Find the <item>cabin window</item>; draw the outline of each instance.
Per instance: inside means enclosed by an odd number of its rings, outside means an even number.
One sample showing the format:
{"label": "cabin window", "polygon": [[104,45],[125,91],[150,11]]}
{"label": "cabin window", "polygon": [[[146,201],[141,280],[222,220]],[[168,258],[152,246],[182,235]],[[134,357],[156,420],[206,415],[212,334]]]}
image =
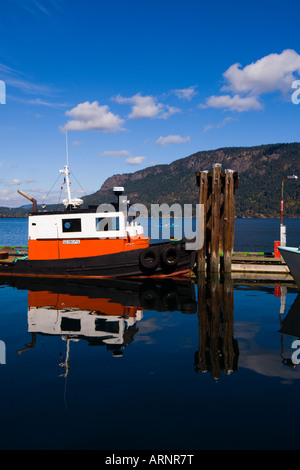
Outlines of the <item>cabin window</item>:
{"label": "cabin window", "polygon": [[73,218],[75,219],[63,219],[62,222],[62,231],[65,232],[80,232],[81,230],[81,219],[77,219]]}
{"label": "cabin window", "polygon": [[61,331],[65,331],[80,332],[81,328],[81,323],[80,319],[69,318],[67,317],[62,317],[61,322]]}
{"label": "cabin window", "polygon": [[113,334],[118,334],[119,332],[119,322],[114,321],[110,321],[100,318],[96,318],[95,321],[95,331],[101,331]]}
{"label": "cabin window", "polygon": [[100,217],[96,218],[96,230],[99,231],[105,231],[120,230],[119,225],[119,217],[111,217],[107,216],[109,217]]}

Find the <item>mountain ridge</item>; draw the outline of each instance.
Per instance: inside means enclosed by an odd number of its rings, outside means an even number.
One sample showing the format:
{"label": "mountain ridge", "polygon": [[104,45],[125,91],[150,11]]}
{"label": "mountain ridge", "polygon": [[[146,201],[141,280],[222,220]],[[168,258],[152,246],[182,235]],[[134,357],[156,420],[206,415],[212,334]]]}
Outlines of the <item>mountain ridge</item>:
{"label": "mountain ridge", "polygon": [[[230,169],[239,172],[239,187],[236,193],[236,217],[280,217],[281,182],[283,177],[294,173],[300,176],[300,142],[293,143],[284,143],[270,144],[248,147],[224,147],[214,150],[200,151],[173,161],[169,164],[154,165],[131,173],[115,174],[105,180],[97,192],[83,197],[84,203],[83,207],[112,202],[113,198],[112,190],[114,186],[124,186],[126,194],[131,204],[140,203],[146,205],[148,209],[151,204],[197,204],[199,191],[196,185],[195,171],[211,170],[213,164],[220,163],[223,170]],[[300,217],[300,189],[299,182],[289,181],[284,187],[284,217]],[[26,216],[29,211],[24,208],[10,209],[0,207],[0,217]],[[58,206],[47,206],[48,210]]]}
{"label": "mountain ridge", "polygon": [[[176,160],[169,164],[157,165],[131,173],[117,174],[108,178],[97,192],[83,198],[86,204],[111,202],[112,196],[112,187],[117,186],[123,186],[131,204],[139,202],[145,204],[148,208],[151,203],[174,203],[185,204],[198,202],[198,193],[195,175],[196,171],[211,170],[213,164],[220,163],[223,169],[231,169],[239,173],[239,188],[236,193],[236,215],[240,217],[280,217],[281,181],[284,176],[295,173],[300,176],[300,143],[280,143],[248,147],[226,147],[214,150],[196,152],[189,156]],[[300,200],[299,183],[291,181],[284,186],[285,216],[298,217],[300,213],[299,198]]]}

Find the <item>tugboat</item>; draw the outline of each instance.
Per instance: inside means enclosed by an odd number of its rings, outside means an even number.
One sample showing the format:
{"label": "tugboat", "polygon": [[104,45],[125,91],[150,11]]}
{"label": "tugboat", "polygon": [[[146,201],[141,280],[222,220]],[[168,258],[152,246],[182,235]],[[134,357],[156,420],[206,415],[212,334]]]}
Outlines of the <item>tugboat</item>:
{"label": "tugboat", "polygon": [[86,209],[81,208],[83,200],[79,198],[71,198],[69,170],[68,164],[60,172],[64,174],[67,190],[67,197],[63,202],[65,209],[60,211],[38,211],[36,200],[19,190],[18,192],[33,203],[32,211],[28,217],[28,256],[19,256],[2,253],[0,264],[0,276],[15,276],[22,277],[98,279],[108,278],[165,277],[176,277],[189,276],[195,264],[196,254],[194,250],[185,250],[186,239],[150,244],[150,238],[145,236],[143,227],[136,223],[136,213],[131,215],[128,202],[123,194],[124,187],[115,187],[113,190],[118,200],[110,210],[103,210],[103,206],[90,206]]}

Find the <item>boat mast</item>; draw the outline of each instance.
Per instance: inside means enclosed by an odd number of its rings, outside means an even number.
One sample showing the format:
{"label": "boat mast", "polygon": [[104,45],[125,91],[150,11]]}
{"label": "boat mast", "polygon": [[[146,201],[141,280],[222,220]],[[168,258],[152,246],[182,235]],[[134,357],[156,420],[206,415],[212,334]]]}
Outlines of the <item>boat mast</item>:
{"label": "boat mast", "polygon": [[69,166],[68,162],[69,158],[68,153],[68,143],[67,132],[66,135],[66,148],[67,164],[64,168],[64,173],[66,177],[67,188],[68,200],[69,205],[73,204],[72,203],[71,192],[70,188],[71,184],[69,178],[70,173],[69,170]]}
{"label": "boat mast", "polygon": [[64,169],[59,171],[65,175],[65,179],[67,186],[67,194],[68,198],[63,201],[66,207],[75,207],[82,204],[84,202],[79,198],[72,199],[71,194],[71,188],[70,190],[71,183],[69,177],[70,174],[69,169],[69,162],[68,147],[68,143],[67,132],[66,135],[66,149],[67,165],[65,165]]}

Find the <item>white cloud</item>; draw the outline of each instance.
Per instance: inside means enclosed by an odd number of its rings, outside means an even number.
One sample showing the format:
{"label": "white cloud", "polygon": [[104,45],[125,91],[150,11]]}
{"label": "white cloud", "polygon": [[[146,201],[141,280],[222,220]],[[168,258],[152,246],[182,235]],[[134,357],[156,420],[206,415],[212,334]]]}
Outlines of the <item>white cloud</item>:
{"label": "white cloud", "polygon": [[22,183],[22,181],[18,179],[15,179],[10,182],[6,184],[8,185],[6,186],[11,186],[18,185]]}
{"label": "white cloud", "polygon": [[125,162],[130,165],[139,165],[147,158],[144,156],[134,156],[127,150],[113,150],[109,151],[105,151],[98,155],[102,156],[121,157],[123,156],[128,157]]}
{"label": "white cloud", "polygon": [[288,49],[279,54],[274,53],[266,56],[255,62],[242,68],[238,63],[232,65],[223,75],[228,84],[223,86],[223,90],[227,90],[236,93],[256,95],[257,96],[265,93],[269,93],[278,91],[285,93],[290,90],[292,81],[295,79],[294,73],[300,74],[300,55],[293,50]]}
{"label": "white cloud", "polygon": [[180,109],[176,107],[171,107],[167,105],[165,107],[165,111],[163,111],[159,117],[165,119],[166,119],[174,114],[179,113],[181,113],[181,109]]}
{"label": "white cloud", "polygon": [[11,87],[16,88],[27,94],[34,94],[51,95],[53,91],[49,86],[35,83],[25,78],[23,73],[8,66],[0,62],[0,71],[5,81],[5,83]]}
{"label": "white cloud", "polygon": [[139,93],[138,93],[131,97],[122,97],[120,94],[113,98],[117,103],[122,104],[128,104],[132,105],[132,109],[130,114],[127,116],[131,119],[154,118],[161,118],[165,119],[174,114],[181,111],[177,108],[168,106],[161,103],[157,102],[156,98],[149,96],[143,96]]}
{"label": "white cloud", "polygon": [[170,144],[174,144],[185,143],[190,142],[190,136],[184,137],[179,136],[181,135],[168,135],[170,136],[162,137],[163,136],[159,137],[156,141],[156,144],[163,146],[166,146]]}
{"label": "white cloud", "polygon": [[53,13],[53,7],[58,10],[62,10],[61,0],[58,1],[54,0],[48,0],[48,2],[39,0],[26,0],[26,2],[20,2],[20,6],[24,8],[27,12],[29,12],[37,17],[41,14],[45,14],[45,15],[49,16]]}
{"label": "white cloud", "polygon": [[144,156],[138,156],[134,157],[130,157],[126,159],[126,163],[132,165],[139,165],[147,158]]}
{"label": "white cloud", "polygon": [[79,141],[75,141],[71,144],[76,147],[79,146],[83,145],[83,143]]}
{"label": "white cloud", "polygon": [[[26,204],[24,197],[17,193],[18,192],[14,189],[0,189],[0,206],[7,207],[19,207],[22,205]],[[31,190],[30,193],[31,195]]]}
{"label": "white cloud", "polygon": [[2,63],[0,63],[0,69],[1,73],[10,74],[18,74],[20,73],[16,70]]}
{"label": "white cloud", "polygon": [[258,110],[263,108],[261,104],[256,96],[250,96],[242,97],[239,95],[229,96],[231,95],[222,95],[220,96],[212,96],[207,99],[205,105],[200,105],[201,108],[211,107],[221,109],[227,109],[231,111],[236,111],[240,112],[252,110]]}
{"label": "white cloud", "polygon": [[115,132],[124,129],[120,128],[124,121],[119,116],[112,113],[107,105],[99,106],[99,102],[95,101],[91,103],[87,101],[78,105],[64,114],[71,117],[73,120],[68,121],[66,125],[62,129],[63,132],[70,131],[81,131],[90,130],[106,132]]}
{"label": "white cloud", "polygon": [[41,2],[39,2],[36,0],[34,2],[34,3],[39,10],[48,15],[50,15],[50,13]]}
{"label": "white cloud", "polygon": [[131,156],[131,153],[129,151],[125,150],[120,150],[116,151],[112,150],[110,151],[105,151],[100,154],[100,156],[113,156],[117,157],[124,156]]}
{"label": "white cloud", "polygon": [[24,79],[20,78],[6,77],[5,82],[8,86],[19,89],[20,90],[26,94],[36,94],[49,95],[52,93],[50,88],[48,86],[34,83]]}
{"label": "white cloud", "polygon": [[[53,108],[66,107],[70,106],[70,104],[65,102],[51,102],[48,100],[43,100],[39,98],[33,99],[26,99],[18,97],[12,95],[8,95],[9,101],[14,101],[26,104],[32,105],[43,106]],[[41,115],[36,116],[41,118]]]}
{"label": "white cloud", "polygon": [[231,66],[224,72],[223,76],[226,82],[220,90],[231,93],[218,96],[212,96],[206,99],[205,105],[200,105],[201,108],[210,107],[241,112],[245,111],[262,109],[262,105],[260,101],[260,97],[265,94],[278,92],[284,95],[289,92],[296,75],[300,75],[300,55],[293,50],[288,49],[279,54],[273,53],[268,55],[242,68],[241,64],[236,63]]}
{"label": "white cloud", "polygon": [[196,86],[190,86],[190,87],[183,89],[177,89],[173,90],[173,92],[179,99],[190,100],[197,94],[196,90]]}
{"label": "white cloud", "polygon": [[[37,97],[35,98],[29,98],[30,95],[37,96],[41,96],[51,98],[61,91],[53,88],[45,84],[34,83],[30,78],[26,77],[25,74],[4,64],[0,63],[0,70],[1,78],[6,83],[7,99],[10,101],[15,101],[31,105],[36,105],[56,108],[59,107],[65,107],[70,106],[66,103],[56,102],[51,102],[47,99]],[[26,96],[26,99],[15,95],[15,89]]]}
{"label": "white cloud", "polygon": [[0,206],[4,202],[10,201],[12,197],[12,193],[8,190],[0,190]]}
{"label": "white cloud", "polygon": [[232,121],[236,121],[237,120],[231,117],[227,117],[222,121],[215,125],[211,124],[205,126],[203,132],[206,132],[213,129],[218,129],[223,127],[228,123]]}

